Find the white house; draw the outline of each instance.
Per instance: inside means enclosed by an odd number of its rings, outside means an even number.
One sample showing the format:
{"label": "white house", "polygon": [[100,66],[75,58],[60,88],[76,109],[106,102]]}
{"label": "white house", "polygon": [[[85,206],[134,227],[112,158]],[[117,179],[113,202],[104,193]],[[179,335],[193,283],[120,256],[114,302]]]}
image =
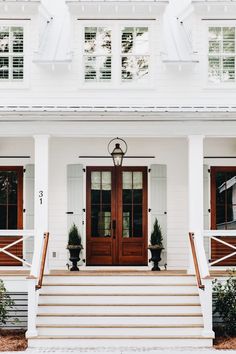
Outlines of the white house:
{"label": "white house", "polygon": [[[180,12],[174,4],[165,0],[119,1],[66,0],[59,13],[56,0],[47,7],[38,0],[0,0],[0,268],[0,276],[11,291],[23,289],[28,291],[28,335],[30,347],[55,346],[87,347],[92,346],[211,346],[213,337],[211,303],[211,270],[223,271],[236,263],[235,205],[236,135],[235,74],[236,46],[236,1],[190,1]],[[151,272],[150,255],[148,249],[150,236],[156,217],[164,234],[161,272]],[[69,256],[67,248],[68,231],[74,222],[81,233],[83,248],[78,273],[68,272]],[[124,153],[122,166],[114,166],[111,154],[117,142]],[[42,288],[37,286],[43,271],[44,233],[50,233]]]}

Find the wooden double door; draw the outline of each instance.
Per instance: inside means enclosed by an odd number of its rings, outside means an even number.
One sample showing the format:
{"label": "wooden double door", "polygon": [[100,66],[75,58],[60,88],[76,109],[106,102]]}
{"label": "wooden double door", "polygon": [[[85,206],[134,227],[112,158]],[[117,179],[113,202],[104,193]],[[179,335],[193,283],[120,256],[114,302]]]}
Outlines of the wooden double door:
{"label": "wooden double door", "polygon": [[147,265],[147,167],[87,167],[87,188],[86,196],[87,200],[86,213],[86,257],[87,265]]}

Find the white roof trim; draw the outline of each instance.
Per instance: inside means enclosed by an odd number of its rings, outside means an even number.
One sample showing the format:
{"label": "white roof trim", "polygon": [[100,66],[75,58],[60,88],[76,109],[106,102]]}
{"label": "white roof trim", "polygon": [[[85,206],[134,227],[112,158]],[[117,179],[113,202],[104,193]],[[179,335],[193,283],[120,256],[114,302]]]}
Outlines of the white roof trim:
{"label": "white roof trim", "polygon": [[132,112],[136,113],[141,112],[168,113],[174,112],[178,113],[185,112],[199,112],[206,113],[210,112],[217,113],[226,112],[224,113],[236,112],[236,105],[223,105],[225,106],[210,105],[206,106],[202,105],[192,106],[188,105],[184,106],[176,106],[164,105],[158,106],[150,105],[144,106],[136,105],[138,106],[126,105],[119,106],[113,105],[108,106],[104,105],[89,106],[91,105],[0,105],[0,112],[10,113],[11,112],[63,112],[64,113],[71,112]]}

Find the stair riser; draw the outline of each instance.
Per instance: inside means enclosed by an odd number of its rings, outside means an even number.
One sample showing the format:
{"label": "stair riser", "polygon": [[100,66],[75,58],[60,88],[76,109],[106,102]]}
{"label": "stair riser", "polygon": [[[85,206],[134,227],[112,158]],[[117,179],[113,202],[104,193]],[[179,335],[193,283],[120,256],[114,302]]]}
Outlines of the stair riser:
{"label": "stair riser", "polygon": [[152,293],[159,294],[194,294],[194,293],[198,294],[197,287],[195,286],[168,286],[164,285],[158,286],[145,286],[144,287],[142,283],[140,286],[127,286],[129,285],[121,286],[88,286],[84,285],[84,286],[79,285],[57,286],[56,285],[50,286],[44,285],[42,289],[41,293],[50,294],[61,294],[59,293],[68,294],[92,294],[95,292],[98,294],[122,294],[126,293],[131,294],[154,294]]}
{"label": "stair riser", "polygon": [[212,347],[212,339],[180,339],[176,338],[174,339],[118,339],[120,340],[114,339],[58,339],[29,339],[28,344],[29,348],[37,348],[41,347],[48,348],[69,348],[85,348],[93,348],[98,350],[100,348],[115,348],[120,349],[121,347],[130,348],[146,349],[150,348],[150,349],[162,347],[165,348],[169,348],[173,347],[177,348],[186,347],[198,347],[196,348],[205,347]]}
{"label": "stair riser", "polygon": [[67,284],[98,284],[122,284],[127,285],[132,284],[138,284],[142,285],[149,284],[169,284],[167,285],[176,284],[196,284],[195,276],[157,276],[153,275],[153,276],[148,275],[142,276],[138,275],[138,276],[134,275],[130,276],[130,275],[124,276],[126,275],[98,276],[82,276],[78,275],[74,276],[69,275],[67,276],[44,276],[44,283],[47,284],[47,283],[54,284],[58,283]]}
{"label": "stair riser", "polygon": [[95,314],[109,314],[113,313],[118,314],[152,314],[150,315],[157,314],[166,314],[170,313],[177,314],[181,314],[185,313],[192,314],[197,314],[201,313],[201,306],[167,306],[169,307],[163,306],[59,306],[61,305],[55,306],[43,306],[39,305],[39,313],[51,313],[75,314],[73,313],[80,314],[86,314],[92,316]]}
{"label": "stair riser", "polygon": [[124,336],[136,336],[140,337],[149,336],[156,336],[158,333],[158,336],[164,335],[168,336],[169,335],[182,335],[180,336],[189,335],[201,335],[202,331],[202,328],[105,328],[107,329],[101,328],[68,328],[38,328],[38,334],[41,335],[64,336],[74,335],[77,336],[82,336],[86,335],[91,336],[117,336],[115,335]]}
{"label": "stair riser", "polygon": [[42,304],[78,304],[76,305],[85,304],[105,304],[103,305],[112,304],[148,304],[146,305],[153,304],[199,304],[199,297],[197,296],[136,296],[102,296],[69,296],[71,295],[63,296],[57,296],[54,295],[50,296],[40,296],[39,303]]}
{"label": "stair riser", "polygon": [[44,324],[51,325],[49,324],[59,325],[57,324],[66,325],[82,325],[80,324],[87,325],[147,325],[179,325],[177,324],[186,325],[202,325],[203,321],[202,317],[155,317],[157,318],[151,317],[89,317],[83,317],[82,321],[80,316],[74,317],[69,316],[65,317],[57,317],[59,316],[51,317],[44,317],[46,316],[40,317],[40,315],[37,319],[37,324]]}

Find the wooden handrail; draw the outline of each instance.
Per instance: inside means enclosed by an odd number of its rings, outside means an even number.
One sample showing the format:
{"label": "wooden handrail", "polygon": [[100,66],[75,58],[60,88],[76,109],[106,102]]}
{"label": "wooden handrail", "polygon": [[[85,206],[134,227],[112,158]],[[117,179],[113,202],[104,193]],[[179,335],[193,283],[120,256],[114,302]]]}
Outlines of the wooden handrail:
{"label": "wooden handrail", "polygon": [[202,283],[200,272],[197,256],[196,251],[194,239],[194,233],[189,232],[189,237],[191,248],[193,259],[196,275],[198,287],[203,290],[205,290],[205,286]]}
{"label": "wooden handrail", "polygon": [[44,239],[42,255],[41,261],[40,270],[38,281],[38,284],[36,286],[36,290],[41,289],[43,281],[44,271],[46,260],[47,251],[49,238],[49,234],[48,232],[44,234]]}

